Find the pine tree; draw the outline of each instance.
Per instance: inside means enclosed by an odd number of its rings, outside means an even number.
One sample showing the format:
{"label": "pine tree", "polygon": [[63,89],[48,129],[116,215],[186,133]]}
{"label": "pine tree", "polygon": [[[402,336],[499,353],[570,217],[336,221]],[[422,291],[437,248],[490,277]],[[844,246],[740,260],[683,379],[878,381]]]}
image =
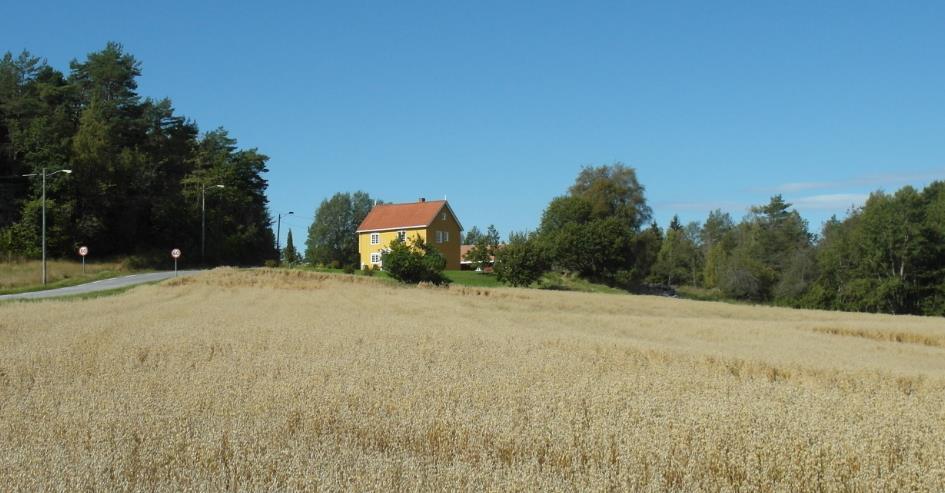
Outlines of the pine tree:
{"label": "pine tree", "polygon": [[289,229],[285,248],[283,249],[282,256],[283,256],[282,260],[285,264],[290,266],[295,264],[299,262],[298,253],[293,242],[293,237],[291,229]]}
{"label": "pine tree", "polygon": [[683,227],[679,219],[678,215],[674,215],[671,222],[669,226],[669,230],[678,232],[678,231],[682,231]]}
{"label": "pine tree", "polygon": [[[207,186],[226,185],[207,196],[206,220],[207,258],[208,264],[253,265],[275,257],[274,241],[267,208],[266,156],[252,149],[242,151],[222,127],[199,137],[196,123],[176,114],[170,100],[153,100],[137,94],[141,65],[117,43],[108,43],[103,50],[88,54],[84,60],[72,62],[66,75],[26,52],[17,57],[9,53],[0,57],[0,176],[12,176],[68,168],[72,174],[57,174],[47,181],[47,251],[50,256],[74,255],[75,246],[87,243],[99,256],[134,255],[146,262],[163,262],[167,248],[178,247],[186,251],[199,251],[201,242],[201,191]],[[9,256],[38,256],[41,231],[41,179],[0,180],[0,253]]]}
{"label": "pine tree", "polygon": [[468,245],[473,245],[477,243],[482,235],[482,234],[477,226],[473,226],[466,234],[463,241],[463,244]]}

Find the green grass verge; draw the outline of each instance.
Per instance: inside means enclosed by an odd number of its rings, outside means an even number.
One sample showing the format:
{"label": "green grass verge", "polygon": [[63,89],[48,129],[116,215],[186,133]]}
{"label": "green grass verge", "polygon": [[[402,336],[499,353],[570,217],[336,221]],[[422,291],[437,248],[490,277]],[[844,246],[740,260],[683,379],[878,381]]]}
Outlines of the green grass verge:
{"label": "green grass verge", "polygon": [[497,280],[494,274],[471,271],[444,271],[444,276],[449,279],[452,283],[465,286],[478,287],[503,287],[504,285]]}
{"label": "green grass verge", "polygon": [[49,301],[62,301],[85,300],[100,298],[118,295],[124,293],[140,286],[151,285],[163,282],[163,280],[159,280],[104,290],[91,292],[43,298],[31,298],[2,300],[0,303],[29,302],[33,303]]}
{"label": "green grass verge", "polygon": [[58,280],[53,282],[49,282],[44,286],[41,284],[36,284],[20,286],[13,288],[0,289],[0,295],[49,290],[54,289],[73,286],[110,278],[135,274],[144,273],[150,271],[108,270],[98,271],[93,274],[81,275]]}
{"label": "green grass verge", "polygon": [[[482,273],[471,271],[443,271],[444,276],[453,283],[459,285],[475,287],[502,287],[503,285],[497,281],[494,274],[488,273]],[[308,271],[341,274],[354,275],[370,277],[362,271],[356,271],[352,274],[347,274],[342,269],[338,269],[319,267],[304,266],[300,267],[292,267]],[[376,271],[371,277],[396,282],[389,274],[383,271]]]}
{"label": "green grass verge", "polygon": [[591,282],[576,276],[568,275],[555,272],[548,272],[533,286],[541,289],[571,291],[614,294],[629,294],[625,290]]}
{"label": "green grass verge", "polygon": [[747,300],[741,300],[727,297],[717,288],[711,289],[689,286],[681,286],[676,288],[677,295],[681,298],[699,301],[721,302],[725,303],[743,305],[757,305],[755,304],[777,306],[775,303],[758,303]]}
{"label": "green grass verge", "polygon": [[677,295],[682,298],[703,301],[728,301],[718,289],[709,289],[690,286],[680,286],[676,288]]}

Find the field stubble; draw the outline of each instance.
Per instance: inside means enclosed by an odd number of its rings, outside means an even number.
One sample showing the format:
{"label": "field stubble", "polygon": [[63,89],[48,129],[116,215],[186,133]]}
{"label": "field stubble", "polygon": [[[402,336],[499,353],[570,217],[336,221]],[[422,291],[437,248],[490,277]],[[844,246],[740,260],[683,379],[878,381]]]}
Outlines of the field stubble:
{"label": "field stubble", "polygon": [[157,489],[568,490],[645,489],[771,491],[779,490],[945,489],[945,331],[942,319],[802,311],[646,297],[463,287],[427,289],[397,287],[366,278],[288,271],[218,269],[208,274],[142,287],[109,299],[0,304],[0,484],[12,489]]}

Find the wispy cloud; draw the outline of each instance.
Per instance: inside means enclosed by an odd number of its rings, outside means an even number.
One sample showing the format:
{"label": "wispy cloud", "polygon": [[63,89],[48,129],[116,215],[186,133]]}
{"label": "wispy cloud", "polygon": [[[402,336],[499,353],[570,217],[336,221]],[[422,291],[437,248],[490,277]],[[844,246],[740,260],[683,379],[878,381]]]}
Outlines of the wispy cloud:
{"label": "wispy cloud", "polygon": [[771,188],[766,189],[763,191],[782,192],[787,193],[810,190],[830,188],[834,185],[829,182],[794,182],[792,183],[784,183]]}
{"label": "wispy cloud", "polygon": [[654,207],[660,210],[669,210],[682,212],[685,211],[693,211],[706,212],[718,209],[725,211],[747,210],[748,206],[743,203],[727,201],[705,201],[701,202],[667,202],[654,204]]}
{"label": "wispy cloud", "polygon": [[825,210],[829,211],[844,210],[863,205],[869,197],[869,194],[855,193],[839,193],[835,194],[824,194],[791,198],[787,199],[794,207],[800,211],[809,210]]}
{"label": "wispy cloud", "polygon": [[[842,212],[854,207],[862,206],[870,195],[866,193],[837,193],[833,194],[823,194],[803,196],[795,196],[789,195],[785,197],[786,201],[799,211],[835,211]],[[750,204],[742,202],[726,201],[694,201],[690,202],[667,202],[655,204],[655,208],[662,210],[669,210],[677,212],[688,212],[693,211],[706,213],[716,209],[735,213],[740,212],[748,212],[752,205],[763,205],[766,201]]]}
{"label": "wispy cloud", "polygon": [[814,190],[836,189],[850,187],[863,187],[867,186],[874,187],[894,186],[914,182],[938,179],[945,179],[945,167],[918,171],[909,171],[863,175],[843,180],[807,182],[788,182],[769,187],[752,188],[748,191],[771,193],[789,193]]}
{"label": "wispy cloud", "polygon": [[[769,194],[782,193],[786,201],[802,214],[811,214],[815,216],[834,213],[841,214],[865,204],[870,192],[880,189],[891,191],[905,184],[917,184],[938,179],[945,179],[945,168],[939,168],[922,171],[908,171],[877,174],[866,174],[843,180],[829,181],[789,182],[770,187],[748,189],[749,192]],[[721,200],[670,201],[653,204],[654,209],[676,213],[695,213],[706,214],[710,211],[718,209],[735,214],[748,213],[752,206],[767,203],[767,196],[745,197],[743,201]],[[742,198],[743,194],[733,190],[729,197]],[[818,194],[812,191],[823,191]]]}

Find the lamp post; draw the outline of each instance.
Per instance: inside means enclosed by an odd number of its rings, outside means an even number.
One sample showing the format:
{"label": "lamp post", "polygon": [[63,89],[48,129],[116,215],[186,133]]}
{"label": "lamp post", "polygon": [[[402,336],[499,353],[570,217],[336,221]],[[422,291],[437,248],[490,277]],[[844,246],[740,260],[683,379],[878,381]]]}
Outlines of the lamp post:
{"label": "lamp post", "polygon": [[277,243],[277,258],[280,265],[281,263],[281,250],[280,246],[281,234],[281,215],[293,215],[294,213],[292,210],[284,214],[280,213],[277,217],[277,239],[276,237]]}
{"label": "lamp post", "polygon": [[[42,168],[41,177],[42,175],[42,247],[42,282],[45,287],[47,283],[46,244],[46,210],[45,206],[46,192],[46,178],[61,172],[71,175],[72,169],[63,169],[55,171],[51,173],[46,174],[46,168]],[[34,173],[21,175],[25,177],[33,177],[41,174]]]}
{"label": "lamp post", "polygon": [[[204,264],[205,250],[205,198],[206,184],[202,182],[201,187],[201,211],[202,215],[201,234],[201,263]],[[218,188],[222,189],[226,187],[221,184],[216,184],[211,188]]]}

